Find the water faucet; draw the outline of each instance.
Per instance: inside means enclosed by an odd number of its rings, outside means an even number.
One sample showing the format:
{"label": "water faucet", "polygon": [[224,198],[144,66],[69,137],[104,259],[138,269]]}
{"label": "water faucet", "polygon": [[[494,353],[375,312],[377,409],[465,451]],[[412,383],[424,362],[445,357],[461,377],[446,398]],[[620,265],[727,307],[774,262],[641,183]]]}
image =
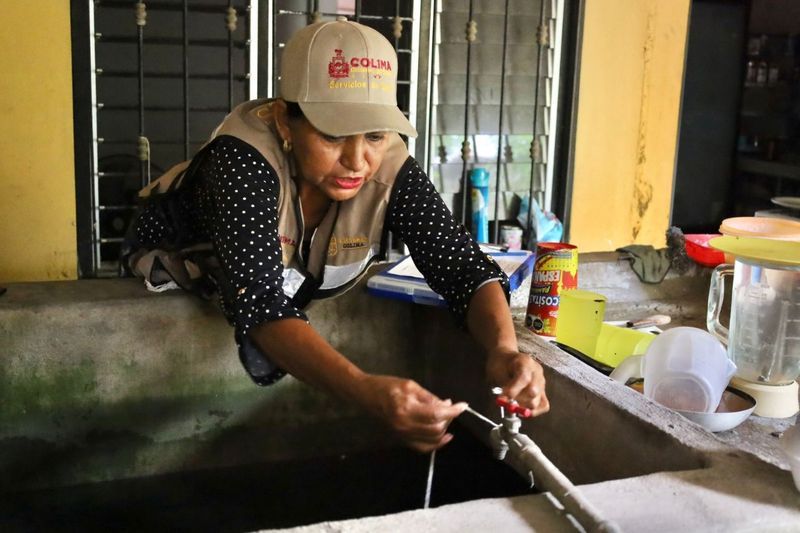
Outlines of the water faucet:
{"label": "water faucet", "polygon": [[538,479],[542,488],[552,494],[577,521],[589,531],[615,533],[621,531],[616,523],[605,519],[571,482],[545,455],[532,439],[520,431],[522,422],[521,418],[529,418],[532,414],[530,410],[522,407],[513,401],[498,395],[496,402],[501,411],[502,423],[494,426],[490,433],[490,442],[496,459],[504,461],[534,486],[534,479]]}

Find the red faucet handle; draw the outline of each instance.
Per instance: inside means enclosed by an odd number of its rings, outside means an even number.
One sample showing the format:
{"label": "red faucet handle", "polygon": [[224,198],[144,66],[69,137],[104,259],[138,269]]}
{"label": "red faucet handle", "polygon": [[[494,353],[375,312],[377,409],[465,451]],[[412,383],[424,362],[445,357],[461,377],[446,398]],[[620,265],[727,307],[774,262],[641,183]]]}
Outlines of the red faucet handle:
{"label": "red faucet handle", "polygon": [[532,416],[532,410],[528,408],[520,406],[515,400],[510,400],[503,396],[498,396],[496,399],[496,404],[501,407],[505,409],[509,412],[517,415],[521,418],[528,418]]}

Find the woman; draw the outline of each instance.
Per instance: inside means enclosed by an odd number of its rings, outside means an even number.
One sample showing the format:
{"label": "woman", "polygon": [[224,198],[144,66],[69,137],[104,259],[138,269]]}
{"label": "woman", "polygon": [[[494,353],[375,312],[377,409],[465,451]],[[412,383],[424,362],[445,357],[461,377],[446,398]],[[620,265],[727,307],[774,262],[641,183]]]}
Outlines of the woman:
{"label": "woman", "polygon": [[388,423],[410,447],[423,451],[437,449],[451,440],[446,427],[467,405],[440,399],[411,380],[365,373],[329,345],[308,323],[301,309],[312,299],[335,295],[352,286],[375,260],[385,256],[387,231],[392,231],[409,246],[417,266],[487,353],[487,376],[492,384],[503,385],[504,393],[540,415],[549,409],[541,366],[528,355],[519,353],[507,303],[507,278],[455,221],[423,172],[409,154],[399,134],[417,135],[396,104],[397,57],[389,42],[373,29],[342,19],[319,23],[301,29],[286,45],[282,58],[281,99],[246,102],[235,109],[215,131],[210,142],[188,163],[177,166],[142,192],[146,206],[133,224],[126,264],[155,290],[173,283],[205,294],[218,290],[225,315],[233,325],[242,363],[256,382],[266,386],[288,373],[320,389],[352,401]]}

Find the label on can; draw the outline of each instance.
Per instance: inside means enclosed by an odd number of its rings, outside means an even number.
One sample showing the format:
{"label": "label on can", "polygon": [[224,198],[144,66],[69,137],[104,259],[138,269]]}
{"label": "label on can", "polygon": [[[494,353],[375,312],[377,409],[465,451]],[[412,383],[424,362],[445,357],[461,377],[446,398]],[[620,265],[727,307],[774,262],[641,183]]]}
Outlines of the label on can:
{"label": "label on can", "polygon": [[544,242],[537,245],[535,262],[532,277],[525,323],[528,328],[539,335],[555,337],[561,291],[576,289],[577,285],[578,251],[576,246],[565,243]]}

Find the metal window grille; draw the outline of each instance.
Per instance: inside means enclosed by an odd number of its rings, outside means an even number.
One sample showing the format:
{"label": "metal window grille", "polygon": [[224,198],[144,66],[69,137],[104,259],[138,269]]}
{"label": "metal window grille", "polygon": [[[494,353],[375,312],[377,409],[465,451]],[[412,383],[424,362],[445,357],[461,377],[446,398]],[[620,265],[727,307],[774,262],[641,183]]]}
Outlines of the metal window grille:
{"label": "metal window grille", "polygon": [[[431,90],[432,107],[429,145],[426,167],[431,178],[453,212],[466,224],[469,218],[469,171],[476,166],[485,167],[490,173],[489,219],[493,221],[490,240],[497,243],[500,224],[516,219],[522,199],[533,197],[542,209],[551,210],[555,140],[551,127],[558,119],[557,98],[561,57],[561,41],[564,0],[508,0],[493,2],[482,2],[475,0],[442,0],[434,2],[434,54]],[[530,215],[521,224],[535,240],[535,224]]]}
{"label": "metal window grille", "polygon": [[234,105],[257,95],[256,48],[258,3],[241,0],[163,0],[159,1],[96,0],[84,3],[89,11],[92,124],[91,250],[90,265],[82,265],[82,276],[117,276],[120,244],[135,207],[136,192],[164,170],[190,157],[207,139],[213,128]]}
{"label": "metal window grille", "polygon": [[[551,210],[555,140],[551,132],[557,120],[563,0],[413,0],[137,0],[72,0],[72,14],[88,11],[88,42],[90,95],[86,98],[91,114],[91,162],[79,167],[91,173],[91,186],[79,201],[79,238],[83,215],[90,218],[79,244],[82,277],[117,275],[119,247],[134,209],[136,191],[162,171],[194,154],[232,106],[250,98],[279,95],[281,51],[291,34],[310,23],[342,15],[377,29],[393,43],[398,53],[398,105],[421,135],[408,141],[410,152],[415,154],[454,213],[466,222],[467,173],[475,166],[485,166],[492,174],[489,214],[494,221],[494,241],[500,222],[515,217],[520,198],[530,195],[545,209]],[[73,33],[74,49],[84,52]]]}

